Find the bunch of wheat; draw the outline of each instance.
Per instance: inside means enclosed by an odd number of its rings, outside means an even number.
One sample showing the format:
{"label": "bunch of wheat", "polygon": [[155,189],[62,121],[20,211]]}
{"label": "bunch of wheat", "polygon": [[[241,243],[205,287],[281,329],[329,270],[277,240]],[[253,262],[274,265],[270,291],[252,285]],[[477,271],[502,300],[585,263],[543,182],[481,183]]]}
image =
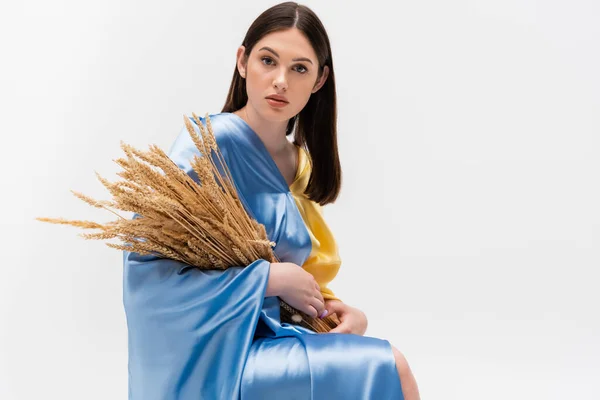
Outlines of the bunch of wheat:
{"label": "bunch of wheat", "polygon": [[[83,194],[72,191],[75,196],[92,206],[105,209],[116,215],[119,219],[103,224],[94,222],[59,218],[36,218],[43,222],[72,225],[85,229],[99,229],[101,232],[80,234],[83,238],[104,240],[116,238],[122,240],[122,244],[105,243],[112,248],[173,259],[201,269],[225,269],[231,266],[246,266],[259,259],[275,262],[279,261],[271,248],[276,244],[269,240],[264,226],[249,216],[239,199],[231,174],[216,143],[209,116],[205,114],[206,128],[197,116],[193,114],[194,120],[200,129],[201,137],[197,134],[188,118],[184,116],[185,126],[202,157],[195,156],[190,165],[199,177],[199,183],[194,180],[180,168],[156,145],[151,145],[146,153],[121,142],[121,147],[127,157],[113,160],[124,169],[117,174],[125,180],[111,183],[96,173],[97,177],[112,195],[112,201],[97,201]],[[334,315],[320,319],[311,317],[293,308],[281,300],[281,322],[292,322],[321,333],[328,332],[340,322]],[[112,209],[134,212],[140,217],[129,219],[121,216]]]}

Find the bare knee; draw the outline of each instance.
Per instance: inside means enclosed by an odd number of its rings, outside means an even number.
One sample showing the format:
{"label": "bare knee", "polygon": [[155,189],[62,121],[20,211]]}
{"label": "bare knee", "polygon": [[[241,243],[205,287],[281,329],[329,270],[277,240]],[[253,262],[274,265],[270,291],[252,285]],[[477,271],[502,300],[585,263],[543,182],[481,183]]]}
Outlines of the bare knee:
{"label": "bare knee", "polygon": [[406,400],[419,400],[420,398],[418,387],[417,383],[405,357],[396,347],[392,345],[392,348],[401,384],[402,388],[403,395]]}
{"label": "bare knee", "polygon": [[411,374],[411,371],[407,361],[403,354],[394,346],[392,344],[392,348],[398,372],[401,377],[404,376]]}

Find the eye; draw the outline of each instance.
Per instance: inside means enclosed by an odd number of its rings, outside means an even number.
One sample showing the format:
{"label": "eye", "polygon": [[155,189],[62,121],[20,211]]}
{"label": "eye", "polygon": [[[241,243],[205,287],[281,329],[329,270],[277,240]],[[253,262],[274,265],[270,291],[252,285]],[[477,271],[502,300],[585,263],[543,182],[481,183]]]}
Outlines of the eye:
{"label": "eye", "polygon": [[267,56],[261,58],[261,62],[262,60],[263,62],[263,64],[268,65],[273,65],[271,64],[265,64],[265,62],[264,61],[267,60],[272,62],[273,60],[269,57],[265,57]]}
{"label": "eye", "polygon": [[302,74],[303,74],[309,71],[308,70],[304,65],[297,65],[298,68],[302,69],[301,71],[297,71]]}

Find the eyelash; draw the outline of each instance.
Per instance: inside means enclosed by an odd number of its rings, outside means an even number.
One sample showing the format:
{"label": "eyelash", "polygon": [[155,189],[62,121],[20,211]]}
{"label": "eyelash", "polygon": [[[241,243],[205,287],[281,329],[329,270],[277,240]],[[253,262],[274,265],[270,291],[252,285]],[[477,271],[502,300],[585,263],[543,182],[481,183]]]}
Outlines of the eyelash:
{"label": "eyelash", "polygon": [[[268,60],[275,61],[270,57],[265,56],[261,58],[261,61],[263,61],[263,64],[267,66],[270,66],[274,64],[264,64],[264,60]],[[301,74],[304,74],[308,72],[308,70],[304,65],[298,64],[297,66],[302,68],[304,69],[303,72],[297,71],[298,72]]]}

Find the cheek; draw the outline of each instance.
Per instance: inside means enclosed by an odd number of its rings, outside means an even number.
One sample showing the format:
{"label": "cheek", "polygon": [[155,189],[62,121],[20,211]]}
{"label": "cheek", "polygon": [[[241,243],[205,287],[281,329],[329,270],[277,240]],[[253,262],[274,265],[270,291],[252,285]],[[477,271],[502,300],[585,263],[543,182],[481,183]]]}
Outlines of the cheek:
{"label": "cheek", "polygon": [[249,100],[252,101],[255,99],[258,94],[258,90],[256,86],[256,81],[251,78],[246,80],[246,89],[247,95]]}
{"label": "cheek", "polygon": [[308,84],[309,85],[302,85],[302,87],[298,87],[297,89],[297,93],[295,97],[295,102],[300,104],[303,108],[309,100],[312,94],[312,85]]}
{"label": "cheek", "polygon": [[266,80],[264,74],[261,73],[252,68],[247,70],[246,83],[247,92],[249,97],[253,97],[256,94],[261,95],[265,90]]}
{"label": "cheek", "polygon": [[311,97],[306,97],[296,103],[297,104],[296,107],[297,108],[296,112],[300,112],[306,105],[308,102],[310,98]]}

